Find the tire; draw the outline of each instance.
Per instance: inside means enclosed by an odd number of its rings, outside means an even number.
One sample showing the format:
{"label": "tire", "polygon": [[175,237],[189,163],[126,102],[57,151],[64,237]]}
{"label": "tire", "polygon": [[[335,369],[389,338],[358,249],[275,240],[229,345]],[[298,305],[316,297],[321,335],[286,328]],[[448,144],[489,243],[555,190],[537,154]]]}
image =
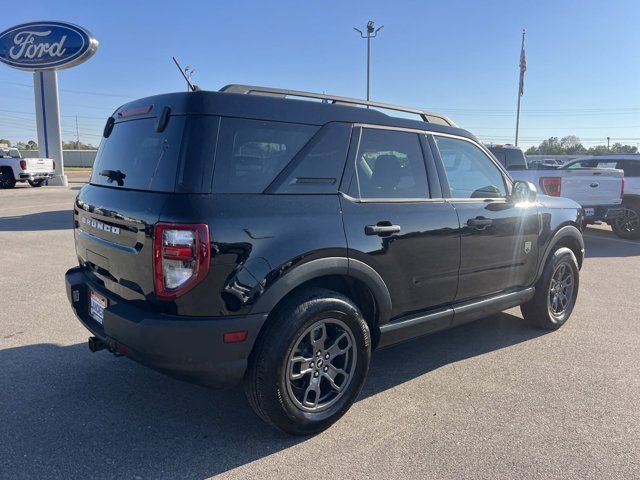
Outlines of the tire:
{"label": "tire", "polygon": [[2,168],[0,171],[0,189],[10,189],[15,187],[16,181],[14,177],[13,172],[10,168]]}
{"label": "tire", "polygon": [[321,289],[309,289],[293,296],[273,312],[257,341],[249,360],[249,364],[245,380],[245,390],[248,400],[256,414],[269,424],[287,433],[295,435],[307,435],[317,433],[327,428],[339,419],[351,406],[360,392],[368,372],[371,354],[371,339],[368,327],[359,310],[351,300],[333,291]]}
{"label": "tire", "polygon": [[619,237],[625,239],[636,239],[640,238],[640,206],[636,204],[632,205],[626,204],[624,206],[624,213],[622,217],[614,219],[611,224],[613,232]]}
{"label": "tire", "polygon": [[521,305],[521,311],[525,320],[539,328],[547,330],[556,330],[566,323],[572,312],[577,298],[579,287],[579,268],[575,255],[569,248],[561,247],[556,250],[548,259],[541,277],[536,284],[534,298]]}
{"label": "tire", "polygon": [[36,181],[28,180],[29,185],[32,187],[40,187],[43,185],[44,181],[45,180],[38,180]]}

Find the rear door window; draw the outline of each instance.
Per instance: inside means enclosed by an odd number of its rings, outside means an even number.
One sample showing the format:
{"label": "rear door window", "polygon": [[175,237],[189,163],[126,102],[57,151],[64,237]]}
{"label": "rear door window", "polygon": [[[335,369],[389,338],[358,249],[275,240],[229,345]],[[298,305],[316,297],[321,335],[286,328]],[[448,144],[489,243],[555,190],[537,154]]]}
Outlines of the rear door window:
{"label": "rear door window", "polygon": [[364,199],[424,199],[429,198],[429,191],[425,163],[418,134],[409,132],[379,129],[363,128],[356,160],[356,168],[355,189],[350,190],[351,195]]}
{"label": "rear door window", "polygon": [[164,131],[159,133],[155,131],[157,118],[148,118],[117,122],[108,138],[103,138],[95,160],[90,182],[92,184],[120,188],[161,192],[173,192],[175,188],[175,181],[185,120],[185,116],[172,116]]}
{"label": "rear door window", "polygon": [[283,169],[320,128],[316,126],[278,122],[231,118],[222,118],[214,168],[213,193],[262,193]]}

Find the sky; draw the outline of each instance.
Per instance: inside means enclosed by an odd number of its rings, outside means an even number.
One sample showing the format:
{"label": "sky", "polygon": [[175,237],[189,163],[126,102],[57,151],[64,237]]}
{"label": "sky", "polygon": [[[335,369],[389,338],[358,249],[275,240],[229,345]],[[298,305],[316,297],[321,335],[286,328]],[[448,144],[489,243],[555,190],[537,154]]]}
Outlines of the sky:
{"label": "sky", "polygon": [[[184,89],[186,85],[170,59],[173,55],[196,70],[191,80],[203,89],[216,90],[230,82],[313,91],[364,98],[366,94],[366,44],[352,28],[363,28],[369,19],[385,27],[372,42],[371,99],[442,112],[486,142],[514,143],[521,31],[526,28],[526,69],[519,144],[525,148],[551,136],[578,135],[586,146],[612,141],[640,146],[640,0],[584,1],[553,0],[523,1],[296,0],[268,1],[124,1],[96,2],[63,0],[21,1],[1,10],[12,14],[0,16],[0,31],[27,21],[56,20],[73,22],[91,31],[101,43],[95,56],[79,66],[58,72],[63,140],[76,140],[76,116],[81,141],[98,145],[105,120],[119,105],[136,98]],[[32,74],[0,65],[0,137],[17,142],[36,138]]]}

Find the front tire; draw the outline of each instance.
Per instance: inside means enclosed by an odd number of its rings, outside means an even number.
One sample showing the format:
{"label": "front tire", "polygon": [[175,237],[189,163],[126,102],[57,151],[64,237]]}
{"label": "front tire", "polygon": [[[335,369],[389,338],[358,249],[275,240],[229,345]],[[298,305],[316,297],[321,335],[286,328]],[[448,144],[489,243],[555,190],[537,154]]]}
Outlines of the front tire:
{"label": "front tire", "polygon": [[550,330],[556,330],[566,323],[572,312],[577,298],[579,287],[579,268],[575,255],[569,248],[561,247],[554,252],[548,259],[541,277],[536,284],[534,297],[520,306],[524,319],[541,329]]}
{"label": "front tire", "polygon": [[245,380],[245,389],[249,402],[256,413],[266,422],[287,433],[297,435],[307,435],[322,431],[338,420],[350,407],[360,392],[368,372],[371,353],[371,341],[369,329],[359,310],[351,300],[335,292],[322,289],[311,289],[295,295],[275,311],[258,339],[249,360],[249,365]]}
{"label": "front tire", "polygon": [[0,189],[10,189],[15,187],[16,181],[13,172],[10,168],[2,168],[0,171]]}
{"label": "front tire", "polygon": [[623,205],[624,209],[624,213],[621,217],[614,219],[611,225],[613,232],[619,237],[625,239],[636,239],[640,238],[640,207],[637,205]]}

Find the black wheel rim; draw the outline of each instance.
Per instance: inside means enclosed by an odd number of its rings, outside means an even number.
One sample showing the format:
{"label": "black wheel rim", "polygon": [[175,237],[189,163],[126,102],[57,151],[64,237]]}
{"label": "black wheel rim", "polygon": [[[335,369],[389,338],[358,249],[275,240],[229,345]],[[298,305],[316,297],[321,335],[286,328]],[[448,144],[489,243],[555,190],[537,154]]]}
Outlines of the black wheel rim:
{"label": "black wheel rim", "polygon": [[625,208],[623,214],[615,220],[616,228],[620,231],[631,233],[640,230],[640,215],[634,209]]}
{"label": "black wheel rim", "polygon": [[291,400],[299,409],[308,412],[317,412],[327,409],[343,397],[354,375],[357,358],[354,336],[349,327],[343,322],[337,319],[324,319],[316,322],[302,333],[295,341],[293,348],[287,359],[286,372],[286,378],[287,390]]}
{"label": "black wheel rim", "polygon": [[6,188],[6,187],[10,186],[10,181],[7,174],[4,172],[0,172],[0,187]]}
{"label": "black wheel rim", "polygon": [[571,306],[574,294],[575,279],[573,271],[570,266],[565,263],[560,263],[555,269],[552,276],[549,288],[548,303],[548,308],[551,314],[556,317],[560,317],[566,313]]}

